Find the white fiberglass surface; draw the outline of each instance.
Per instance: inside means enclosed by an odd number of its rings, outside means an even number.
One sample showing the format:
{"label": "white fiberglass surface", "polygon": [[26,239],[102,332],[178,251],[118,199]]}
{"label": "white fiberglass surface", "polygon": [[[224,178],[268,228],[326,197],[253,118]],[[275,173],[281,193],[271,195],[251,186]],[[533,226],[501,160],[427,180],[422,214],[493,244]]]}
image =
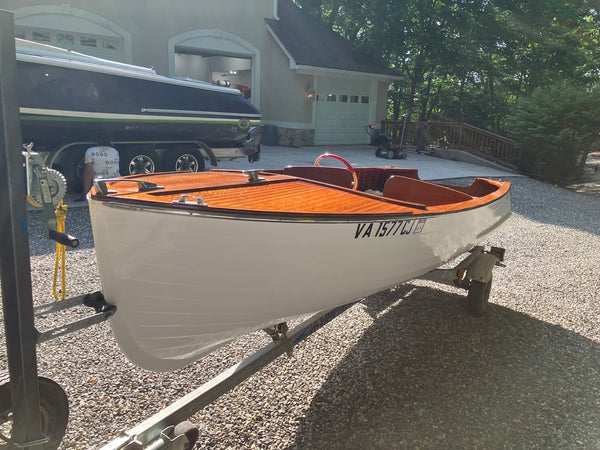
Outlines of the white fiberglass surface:
{"label": "white fiberglass surface", "polygon": [[288,318],[341,305],[421,275],[474,246],[478,233],[496,223],[505,207],[494,204],[465,212],[394,221],[337,223],[329,222],[281,222],[234,220],[196,215],[159,213],[149,210],[134,210],[111,207],[104,203],[91,201],[90,209],[104,294],[108,302],[117,305],[117,312],[112,320],[114,332],[123,351],[136,365],[153,370],[169,370],[186,365],[229,340]]}

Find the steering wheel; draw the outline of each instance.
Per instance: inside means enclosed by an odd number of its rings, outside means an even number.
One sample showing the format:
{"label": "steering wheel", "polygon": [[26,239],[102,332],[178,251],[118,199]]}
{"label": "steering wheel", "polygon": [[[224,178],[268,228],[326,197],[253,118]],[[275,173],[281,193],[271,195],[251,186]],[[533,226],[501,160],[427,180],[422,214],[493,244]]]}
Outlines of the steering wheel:
{"label": "steering wheel", "polygon": [[357,175],[354,169],[348,162],[338,155],[329,153],[326,153],[319,156],[314,162],[314,166],[320,166],[319,161],[325,158],[332,158],[342,162],[351,173],[353,178],[353,185],[352,189],[357,191],[358,187],[358,180]]}

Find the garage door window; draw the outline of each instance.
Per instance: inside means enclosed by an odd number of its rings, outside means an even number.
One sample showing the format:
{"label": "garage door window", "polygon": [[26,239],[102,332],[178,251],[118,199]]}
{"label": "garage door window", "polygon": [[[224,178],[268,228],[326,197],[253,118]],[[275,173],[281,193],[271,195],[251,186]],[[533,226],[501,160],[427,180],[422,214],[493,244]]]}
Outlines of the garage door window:
{"label": "garage door window", "polygon": [[336,100],[336,94],[327,94],[327,102],[335,102]]}
{"label": "garage door window", "polygon": [[369,102],[369,97],[367,96],[361,96],[361,103],[364,104],[368,104]]}
{"label": "garage door window", "polygon": [[350,103],[358,103],[358,101],[359,97],[355,95],[352,95],[350,98]]}
{"label": "garage door window", "polygon": [[119,61],[123,61],[122,48],[122,39],[108,36],[99,36],[61,30],[49,30],[19,26],[17,26],[15,35],[19,38],[25,39],[52,45],[77,51],[94,56]]}

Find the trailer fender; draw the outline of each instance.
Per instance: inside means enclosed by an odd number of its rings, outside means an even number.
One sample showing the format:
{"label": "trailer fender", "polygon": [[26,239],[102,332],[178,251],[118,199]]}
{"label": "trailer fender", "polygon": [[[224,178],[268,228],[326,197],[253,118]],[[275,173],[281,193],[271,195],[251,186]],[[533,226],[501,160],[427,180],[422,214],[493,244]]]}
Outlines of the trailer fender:
{"label": "trailer fender", "polygon": [[216,156],[215,155],[211,148],[205,144],[201,142],[196,142],[198,149],[204,158],[209,160],[212,166],[216,166],[218,165]]}
{"label": "trailer fender", "polygon": [[467,275],[471,280],[486,283],[492,280],[492,270],[495,265],[501,261],[495,254],[489,253],[483,253],[478,255],[469,266],[467,271]]}

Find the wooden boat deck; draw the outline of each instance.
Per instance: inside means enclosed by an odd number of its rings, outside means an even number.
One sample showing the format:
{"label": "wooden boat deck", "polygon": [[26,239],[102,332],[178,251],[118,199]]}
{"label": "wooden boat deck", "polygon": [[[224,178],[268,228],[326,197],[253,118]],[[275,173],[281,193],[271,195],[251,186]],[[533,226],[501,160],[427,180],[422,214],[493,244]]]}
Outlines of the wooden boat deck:
{"label": "wooden boat deck", "polygon": [[[307,166],[290,168],[274,171],[242,171],[214,170],[196,173],[163,173],[126,177],[127,182],[117,181],[105,182],[110,192],[107,196],[101,196],[95,188],[92,193],[95,199],[117,199],[125,203],[138,203],[155,206],[229,212],[329,216],[421,214],[462,210],[482,205],[502,196],[508,191],[510,184],[481,179],[466,188],[432,183],[418,179],[416,170],[388,168],[357,168],[358,190],[352,190],[352,174],[345,169]],[[144,191],[134,179],[154,183],[161,187]],[[364,192],[379,191],[382,195]]]}

